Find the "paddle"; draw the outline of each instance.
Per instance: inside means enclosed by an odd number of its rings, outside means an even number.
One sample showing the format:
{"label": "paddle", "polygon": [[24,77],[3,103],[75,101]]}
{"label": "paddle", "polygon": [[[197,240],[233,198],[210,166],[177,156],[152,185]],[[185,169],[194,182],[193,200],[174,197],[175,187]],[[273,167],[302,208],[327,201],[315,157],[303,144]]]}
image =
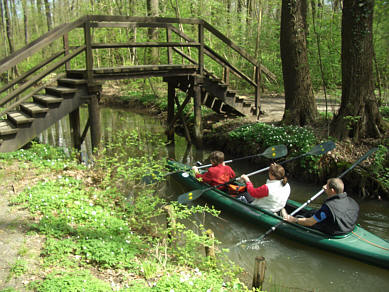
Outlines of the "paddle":
{"label": "paddle", "polygon": [[[287,148],[286,146],[281,144],[282,145],[277,145],[268,147],[263,153],[247,156],[230,160],[224,161],[224,163],[229,163],[245,159],[253,158],[254,157],[263,156],[267,158],[278,158],[287,155]],[[151,175],[147,175],[142,178],[143,181],[147,184],[154,182],[156,177],[158,176],[158,172],[153,172],[155,173]],[[166,176],[182,172],[192,170],[189,168],[185,169],[182,169],[164,174],[163,176]],[[207,168],[211,166],[212,166],[212,164],[209,164],[205,165],[197,166],[197,169]]]}
{"label": "paddle", "polygon": [[[224,161],[225,164],[238,161],[255,157],[262,156],[263,156],[270,159],[271,158],[275,158],[282,157],[287,155],[287,148],[285,145],[281,144],[282,145],[271,146],[266,149],[263,153],[247,156],[239,158],[234,158],[236,159]],[[208,164],[200,167],[198,167],[198,169],[212,166],[212,164]]]}
{"label": "paddle", "polygon": [[[277,163],[281,165],[292,161],[305,156],[312,155],[320,155],[326,153],[331,150],[335,148],[336,144],[332,141],[327,141],[317,145],[308,152],[292,158],[284,161],[278,162]],[[270,167],[271,166],[264,168],[255,172],[251,173],[251,175],[253,175],[267,171]]]}
{"label": "paddle", "polygon": [[[182,204],[184,204],[194,200],[198,198],[205,192],[211,189],[217,188],[221,186],[226,185],[235,181],[235,178],[221,184],[202,189],[199,189],[185,193],[179,196],[178,198],[178,202]],[[285,145],[278,145],[276,146],[272,146],[266,149],[263,153],[255,155],[250,156],[252,157],[262,155],[269,158],[274,158],[274,159],[282,157],[286,155],[287,153],[287,149]],[[249,176],[253,175],[259,172],[257,171],[254,172],[246,175]]]}
{"label": "paddle", "polygon": [[[373,148],[370,150],[364,155],[360,158],[345,171],[338,176],[338,178],[342,178],[345,175],[360,163],[368,157],[378,149],[379,148]],[[312,197],[298,208],[293,211],[290,215],[292,215],[292,216],[296,214],[306,206],[322,194],[325,191],[322,189]],[[276,230],[277,227],[284,223],[284,221],[279,222],[279,223],[272,227],[257,239],[254,241],[260,241],[264,238],[271,233]],[[252,241],[254,240],[249,240]]]}

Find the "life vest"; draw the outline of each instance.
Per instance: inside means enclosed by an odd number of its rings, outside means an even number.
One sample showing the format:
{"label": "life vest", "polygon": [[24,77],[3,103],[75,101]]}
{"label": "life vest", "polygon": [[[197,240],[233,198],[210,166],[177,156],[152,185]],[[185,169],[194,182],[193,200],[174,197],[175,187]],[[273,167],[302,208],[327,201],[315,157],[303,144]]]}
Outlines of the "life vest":
{"label": "life vest", "polygon": [[359,210],[359,206],[357,202],[353,199],[347,196],[346,192],[338,194],[327,199],[324,203],[331,210],[332,217],[328,218],[321,222],[315,224],[315,229],[318,229],[325,233],[332,235],[339,235],[346,234],[352,231],[356,224],[358,218]]}
{"label": "life vest", "polygon": [[234,197],[239,196],[244,192],[246,191],[246,186],[232,184],[228,184],[227,189],[228,194]]}

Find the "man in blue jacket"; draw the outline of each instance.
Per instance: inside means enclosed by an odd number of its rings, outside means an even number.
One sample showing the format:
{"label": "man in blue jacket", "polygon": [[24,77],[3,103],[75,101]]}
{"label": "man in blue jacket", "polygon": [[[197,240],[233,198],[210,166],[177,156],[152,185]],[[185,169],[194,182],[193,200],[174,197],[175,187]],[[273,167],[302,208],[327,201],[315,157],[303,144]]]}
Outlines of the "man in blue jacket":
{"label": "man in blue jacket", "polygon": [[344,191],[344,186],[343,181],[339,178],[330,178],[323,187],[328,197],[319,210],[317,210],[310,218],[298,218],[285,214],[283,219],[292,223],[296,223],[301,225],[311,227],[330,235],[340,235],[350,233],[354,228],[358,218],[359,210],[359,206],[355,200],[347,196],[347,195]]}

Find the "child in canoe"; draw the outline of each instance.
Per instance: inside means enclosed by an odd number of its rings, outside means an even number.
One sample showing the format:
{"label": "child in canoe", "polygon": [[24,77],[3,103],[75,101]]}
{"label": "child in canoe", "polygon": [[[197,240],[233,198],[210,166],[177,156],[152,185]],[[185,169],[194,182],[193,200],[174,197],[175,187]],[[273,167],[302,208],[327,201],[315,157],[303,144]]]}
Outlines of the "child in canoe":
{"label": "child in canoe", "polygon": [[287,182],[287,178],[285,175],[285,169],[280,165],[274,163],[270,165],[268,174],[269,178],[265,184],[259,187],[255,188],[250,180],[247,175],[242,175],[241,177],[245,182],[247,187],[247,191],[250,196],[254,198],[251,204],[255,205],[264,209],[274,212],[278,212],[282,210],[285,206],[291,191],[290,186]]}
{"label": "child in canoe", "polygon": [[[196,178],[201,178],[203,182],[204,182],[212,186],[214,186],[225,183],[236,177],[235,173],[230,166],[224,164],[224,153],[220,151],[214,151],[210,154],[209,159],[212,165],[205,173],[201,174],[196,166],[193,166],[192,169],[194,170]],[[226,186],[222,186],[218,188],[224,190]]]}

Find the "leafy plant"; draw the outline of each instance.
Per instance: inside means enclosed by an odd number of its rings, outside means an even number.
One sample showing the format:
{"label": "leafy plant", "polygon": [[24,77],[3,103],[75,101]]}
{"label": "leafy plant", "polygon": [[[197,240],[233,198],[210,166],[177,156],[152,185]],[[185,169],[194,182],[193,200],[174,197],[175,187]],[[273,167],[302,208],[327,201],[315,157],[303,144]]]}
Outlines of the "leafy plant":
{"label": "leafy plant", "polygon": [[35,290],[44,292],[59,291],[86,291],[97,292],[110,291],[112,290],[109,284],[91,275],[90,272],[81,270],[70,272],[53,272],[47,275],[44,280],[40,281],[34,282],[30,284],[30,288]]}
{"label": "leafy plant", "polygon": [[31,147],[27,149],[21,149],[17,151],[5,153],[0,153],[0,159],[6,160],[15,159],[22,161],[30,161],[35,167],[40,168],[49,168],[55,170],[62,170],[68,168],[82,168],[82,165],[78,163],[75,152],[70,153],[66,153],[64,148],[55,147],[45,144],[40,144],[32,141]]}
{"label": "leafy plant", "polygon": [[373,164],[371,168],[377,179],[382,185],[382,186],[388,190],[389,190],[389,177],[388,152],[389,152],[388,148],[383,145],[379,145],[378,149],[375,153],[375,158]]}
{"label": "leafy plant", "polygon": [[27,270],[27,263],[24,259],[18,258],[12,266],[11,266],[9,274],[7,278],[8,281],[14,277],[18,277],[24,274]]}
{"label": "leafy plant", "polygon": [[249,125],[243,126],[230,132],[229,135],[232,139],[240,140],[249,143],[255,143],[259,144],[263,147],[268,147],[272,145],[285,144],[288,148],[289,153],[297,153],[309,151],[310,146],[316,143],[316,138],[313,132],[306,128],[294,126],[282,126],[278,127],[273,125],[269,125],[264,123],[256,123]]}

